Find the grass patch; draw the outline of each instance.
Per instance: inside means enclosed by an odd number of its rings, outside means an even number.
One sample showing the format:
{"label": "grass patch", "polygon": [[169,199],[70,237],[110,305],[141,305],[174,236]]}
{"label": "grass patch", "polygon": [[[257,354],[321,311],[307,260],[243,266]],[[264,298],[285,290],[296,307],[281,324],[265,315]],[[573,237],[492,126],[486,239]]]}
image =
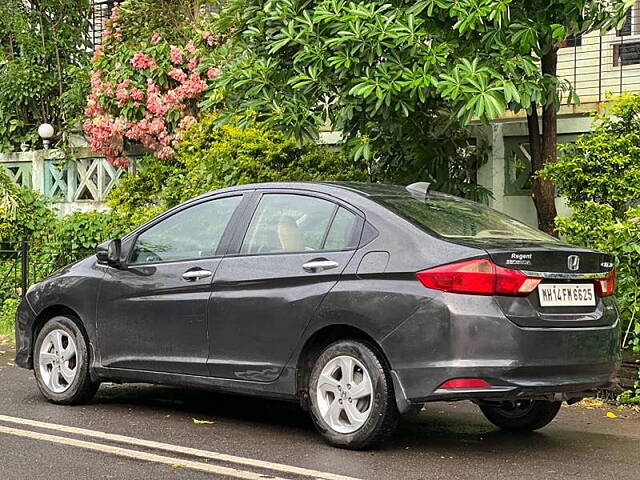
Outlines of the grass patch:
{"label": "grass patch", "polygon": [[6,343],[15,344],[15,318],[17,309],[19,304],[19,300],[15,298],[6,298],[0,305],[0,343]]}

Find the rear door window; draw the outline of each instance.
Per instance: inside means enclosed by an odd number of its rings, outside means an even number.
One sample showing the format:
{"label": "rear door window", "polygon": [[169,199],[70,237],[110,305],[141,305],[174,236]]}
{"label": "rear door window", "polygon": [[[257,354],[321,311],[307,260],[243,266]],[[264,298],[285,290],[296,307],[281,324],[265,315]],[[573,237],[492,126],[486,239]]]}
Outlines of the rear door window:
{"label": "rear door window", "polygon": [[259,254],[305,252],[328,250],[342,250],[354,247],[354,229],[358,226],[357,218],[354,214],[330,201],[314,197],[294,194],[264,194],[253,216],[243,241],[240,254]]}

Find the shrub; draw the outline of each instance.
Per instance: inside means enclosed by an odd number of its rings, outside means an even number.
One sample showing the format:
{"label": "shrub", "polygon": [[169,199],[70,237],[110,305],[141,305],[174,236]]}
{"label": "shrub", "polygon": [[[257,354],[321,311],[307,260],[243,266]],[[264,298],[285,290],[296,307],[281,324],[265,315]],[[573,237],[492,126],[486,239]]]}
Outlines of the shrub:
{"label": "shrub", "polygon": [[16,186],[0,166],[0,241],[17,241],[31,238],[35,231],[39,234],[47,231],[53,223],[55,216],[43,196],[27,188]]}
{"label": "shrub", "polygon": [[44,266],[44,274],[95,253],[96,245],[113,238],[118,238],[128,232],[132,226],[129,219],[119,217],[109,212],[97,212],[77,212],[56,221],[49,235],[43,239],[34,238],[32,242],[31,255],[35,263]]}
{"label": "shrub", "polygon": [[364,164],[349,160],[330,147],[318,145],[297,146],[294,140],[285,140],[283,135],[260,125],[244,129],[230,124],[217,126],[217,116],[208,116],[188,130],[178,148],[176,160],[168,162],[149,157],[142,159],[138,175],[126,175],[110,195],[109,203],[118,215],[141,216],[146,217],[158,211],[171,207],[197,195],[223,187],[242,184],[275,181],[307,181],[322,180],[326,181],[367,180],[368,176]]}
{"label": "shrub", "polygon": [[19,301],[17,298],[12,297],[6,298],[0,302],[0,336],[7,336],[11,342],[12,341],[15,333],[14,327],[15,323],[15,318]]}
{"label": "shrub", "polygon": [[115,7],[111,19],[107,21],[102,44],[92,60],[91,92],[88,99],[84,126],[94,151],[103,154],[113,165],[127,165],[128,161],[124,153],[128,144],[134,143],[141,144],[160,158],[167,160],[173,158],[182,131],[195,122],[200,110],[198,104],[209,79],[219,76],[222,70],[210,65],[201,65],[202,50],[209,48],[216,42],[213,35],[207,31],[197,1],[175,1],[127,0],[119,7]]}
{"label": "shrub", "polygon": [[[625,94],[614,101],[607,115],[600,115],[596,118],[592,132],[580,136],[575,143],[563,146],[563,154],[555,164],[548,165],[540,174],[556,182],[560,193],[567,198],[573,212],[572,217],[557,217],[556,222],[558,232],[570,242],[605,251],[613,254],[618,272],[618,286],[616,292],[626,344],[623,340],[623,347],[630,347],[640,352],[640,213],[640,208],[636,204],[640,196],[640,95]],[[624,399],[629,400],[640,394],[640,384],[635,393],[627,393]]]}

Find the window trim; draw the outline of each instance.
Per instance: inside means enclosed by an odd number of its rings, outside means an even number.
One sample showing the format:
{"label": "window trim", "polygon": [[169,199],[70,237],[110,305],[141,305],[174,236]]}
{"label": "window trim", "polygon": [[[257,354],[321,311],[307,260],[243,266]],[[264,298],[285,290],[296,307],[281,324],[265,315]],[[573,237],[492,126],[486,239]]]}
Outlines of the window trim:
{"label": "window trim", "polygon": [[[126,241],[131,243],[125,262],[125,268],[141,268],[159,265],[165,265],[191,262],[199,260],[209,260],[223,257],[229,248],[231,239],[235,230],[238,220],[244,212],[248,196],[246,191],[234,191],[214,196],[203,197],[180,205],[164,213],[153,219],[136,230],[126,237]],[[240,197],[240,200],[229,220],[214,254],[209,256],[161,261],[146,263],[131,263],[131,259],[139,236],[173,216],[190,208],[206,203],[232,197]]]}
{"label": "window trim", "polygon": [[[224,257],[254,257],[261,256],[315,254],[332,253],[354,251],[359,248],[363,230],[366,218],[360,210],[336,197],[316,191],[297,189],[280,189],[268,188],[270,189],[257,190],[253,191],[247,203],[243,218],[238,223],[238,227],[227,251]],[[241,252],[242,245],[247,234],[249,227],[264,196],[273,194],[305,196],[322,200],[327,201],[335,205],[330,222],[328,224],[323,237],[323,246],[340,207],[355,215],[357,223],[353,233],[353,241],[357,240],[354,246],[346,249],[322,250],[291,252],[245,253]]]}

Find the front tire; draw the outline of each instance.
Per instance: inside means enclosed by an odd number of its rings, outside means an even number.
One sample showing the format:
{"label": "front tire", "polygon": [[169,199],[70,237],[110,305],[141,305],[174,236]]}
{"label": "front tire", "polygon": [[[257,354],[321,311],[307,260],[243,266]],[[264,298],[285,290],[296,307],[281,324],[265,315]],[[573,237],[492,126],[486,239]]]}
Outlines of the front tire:
{"label": "front tire", "polygon": [[330,344],[320,355],[316,361],[310,377],[309,389],[310,407],[312,418],[317,428],[327,442],[336,447],[358,450],[370,448],[378,444],[392,433],[397,425],[399,416],[395,402],[390,374],[376,353],[367,345],[359,341],[345,340]]}
{"label": "front tire", "polygon": [[65,316],[56,316],[47,321],[38,334],[34,350],[34,372],[38,387],[44,397],[52,403],[67,405],[84,403],[92,398],[99,387],[99,383],[92,380],[89,371],[89,355],[87,342],[83,334],[73,320]]}
{"label": "front tire", "polygon": [[555,402],[539,400],[515,400],[517,401],[503,402],[498,406],[481,405],[480,409],[487,419],[495,425],[504,430],[517,431],[531,431],[539,429],[550,423],[556,416],[561,406],[561,402]]}

